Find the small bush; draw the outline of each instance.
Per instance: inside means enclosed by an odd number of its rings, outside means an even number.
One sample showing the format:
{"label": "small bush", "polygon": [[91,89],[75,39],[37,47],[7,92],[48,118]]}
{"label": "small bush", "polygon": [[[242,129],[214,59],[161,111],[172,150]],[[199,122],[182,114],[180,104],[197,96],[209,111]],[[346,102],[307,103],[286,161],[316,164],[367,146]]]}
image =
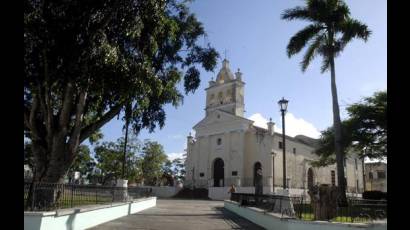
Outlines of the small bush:
{"label": "small bush", "polygon": [[387,192],[377,191],[365,191],[364,193],[363,191],[362,198],[364,199],[381,200],[387,200]]}

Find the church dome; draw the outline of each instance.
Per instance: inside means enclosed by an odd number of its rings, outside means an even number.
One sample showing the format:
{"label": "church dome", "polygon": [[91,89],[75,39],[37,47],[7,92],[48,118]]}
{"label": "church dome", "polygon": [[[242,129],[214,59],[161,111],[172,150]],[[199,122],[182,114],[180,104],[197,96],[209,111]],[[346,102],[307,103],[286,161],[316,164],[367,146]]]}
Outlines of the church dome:
{"label": "church dome", "polygon": [[217,83],[221,84],[229,81],[234,80],[234,76],[229,67],[229,61],[226,59],[224,59],[222,65],[222,67],[217,76],[216,81]]}

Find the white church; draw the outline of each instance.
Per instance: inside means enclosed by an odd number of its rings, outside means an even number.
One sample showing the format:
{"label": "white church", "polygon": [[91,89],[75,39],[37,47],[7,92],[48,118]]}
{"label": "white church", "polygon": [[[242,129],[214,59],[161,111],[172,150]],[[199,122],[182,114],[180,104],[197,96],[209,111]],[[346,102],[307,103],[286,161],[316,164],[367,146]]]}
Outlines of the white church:
{"label": "white church", "polygon": [[[282,134],[275,132],[275,124],[271,121],[267,123],[267,129],[255,126],[253,121],[244,117],[244,90],[245,84],[242,79],[242,75],[239,71],[233,74],[230,69],[228,60],[225,59],[215,81],[211,80],[206,91],[206,98],[205,117],[194,126],[195,137],[188,135],[187,140],[187,157],[185,162],[186,170],[186,186],[195,186],[195,188],[206,188],[211,199],[221,200],[229,197],[229,186],[236,185],[237,192],[254,193],[255,177],[257,169],[262,169],[263,194],[273,194],[282,188],[283,183]],[[310,163],[319,157],[313,153],[318,140],[301,135],[293,137],[286,136],[286,177],[287,187],[290,195],[303,195],[307,197],[307,188],[316,184],[338,185],[336,165],[324,167],[312,167]],[[363,189],[363,162],[357,158],[351,157],[345,160],[345,172],[347,184],[347,192],[353,194],[361,193]]]}

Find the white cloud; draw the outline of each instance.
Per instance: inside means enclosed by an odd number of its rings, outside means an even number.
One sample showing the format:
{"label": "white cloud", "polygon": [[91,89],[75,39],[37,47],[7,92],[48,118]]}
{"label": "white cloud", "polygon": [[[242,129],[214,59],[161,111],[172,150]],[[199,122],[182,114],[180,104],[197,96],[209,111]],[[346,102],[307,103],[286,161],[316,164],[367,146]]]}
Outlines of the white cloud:
{"label": "white cloud", "polygon": [[[299,135],[303,135],[314,138],[318,138],[320,137],[320,133],[316,127],[312,124],[304,120],[305,119],[295,117],[293,114],[288,112],[285,116],[286,128],[286,135],[294,137],[294,136]],[[267,128],[267,124],[268,120],[259,113],[254,113],[256,114],[251,115],[248,119],[255,121],[254,125],[259,127],[266,128]],[[275,132],[282,133],[282,129],[277,126],[282,124],[281,118],[274,120],[275,124],[274,128]]]}
{"label": "white cloud", "polygon": [[168,153],[167,155],[169,160],[171,161],[177,158],[183,158],[183,159],[185,158],[184,154],[186,153],[182,152],[180,153]]}
{"label": "white cloud", "polygon": [[265,118],[259,113],[256,113],[252,115],[247,119],[253,120],[254,121],[254,125],[260,127],[267,129],[267,124],[268,120]]}

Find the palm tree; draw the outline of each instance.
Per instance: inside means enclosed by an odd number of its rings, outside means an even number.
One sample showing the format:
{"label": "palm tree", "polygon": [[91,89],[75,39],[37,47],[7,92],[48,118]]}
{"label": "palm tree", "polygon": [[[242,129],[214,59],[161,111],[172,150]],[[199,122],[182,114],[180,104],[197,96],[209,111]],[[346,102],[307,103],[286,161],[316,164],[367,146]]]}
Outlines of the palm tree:
{"label": "palm tree", "polygon": [[333,124],[335,132],[335,150],[337,166],[337,172],[339,184],[339,205],[343,206],[347,205],[345,180],[344,171],[344,150],[342,146],[341,124],[336,85],[335,76],[335,67],[334,58],[338,56],[353,38],[360,38],[366,42],[371,33],[367,26],[359,21],[351,18],[349,8],[346,3],[341,0],[305,0],[305,6],[285,10],[281,16],[282,19],[290,21],[298,19],[312,22],[310,24],[298,32],[291,38],[287,47],[287,53],[289,58],[298,53],[306,46],[308,47],[300,64],[303,72],[305,72],[311,61],[319,54],[323,59],[321,69],[322,73],[330,69],[331,73],[331,84],[333,115]]}
{"label": "palm tree", "polygon": [[126,168],[126,159],[127,145],[128,137],[129,123],[131,118],[132,106],[131,104],[127,104],[125,107],[125,115],[124,120],[125,118],[125,123],[124,127],[125,131],[124,145],[123,154],[122,173],[123,180],[124,178],[125,180],[128,175],[124,175],[126,174],[125,166]]}

